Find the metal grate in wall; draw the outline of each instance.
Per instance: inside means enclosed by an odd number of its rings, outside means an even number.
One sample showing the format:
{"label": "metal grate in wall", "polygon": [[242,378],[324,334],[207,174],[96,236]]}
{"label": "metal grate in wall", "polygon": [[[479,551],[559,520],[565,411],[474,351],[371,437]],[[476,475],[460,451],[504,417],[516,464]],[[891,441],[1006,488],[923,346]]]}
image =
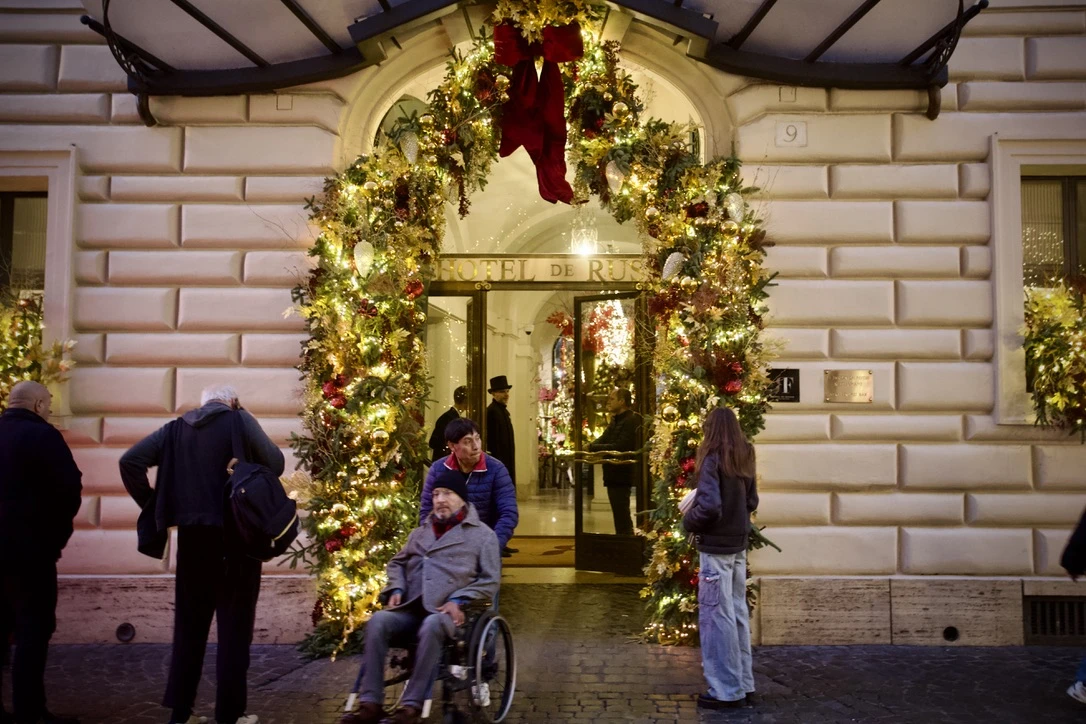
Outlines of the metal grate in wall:
{"label": "metal grate in wall", "polygon": [[1023,598],[1024,613],[1025,645],[1086,645],[1086,597],[1027,596]]}

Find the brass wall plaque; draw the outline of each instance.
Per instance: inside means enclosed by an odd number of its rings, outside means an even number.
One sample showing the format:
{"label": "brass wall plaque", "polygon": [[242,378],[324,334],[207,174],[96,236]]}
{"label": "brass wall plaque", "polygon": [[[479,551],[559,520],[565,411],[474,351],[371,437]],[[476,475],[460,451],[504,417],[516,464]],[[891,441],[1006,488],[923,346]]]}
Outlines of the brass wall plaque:
{"label": "brass wall plaque", "polygon": [[824,370],[824,397],[826,403],[871,403],[873,399],[873,373],[869,370]]}

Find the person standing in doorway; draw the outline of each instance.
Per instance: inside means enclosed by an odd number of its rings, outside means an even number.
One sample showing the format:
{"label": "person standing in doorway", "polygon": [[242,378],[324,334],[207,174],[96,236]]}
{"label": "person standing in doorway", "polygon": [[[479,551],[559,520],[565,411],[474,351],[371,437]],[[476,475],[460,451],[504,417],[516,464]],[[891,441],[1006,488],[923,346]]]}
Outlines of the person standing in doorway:
{"label": "person standing in doorway", "polygon": [[78,724],[78,719],[57,716],[47,711],[44,679],[49,641],[55,630],[58,593],[57,562],[73,531],[73,520],[81,505],[81,474],[61,433],[49,423],[52,397],[47,388],[37,382],[25,381],[15,384],[10,391],[7,408],[0,416],[0,654],[6,659],[9,638],[14,632],[15,654],[12,663],[13,720],[0,705],[0,722],[59,724]]}
{"label": "person standing in doorway", "polygon": [[468,387],[460,386],[455,389],[453,394],[454,400],[453,406],[438,418],[428,443],[432,453],[432,463],[445,458],[449,453],[449,449],[446,443],[444,434],[446,426],[452,421],[462,416],[467,409]]}
{"label": "person standing in doorway", "polygon": [[[278,476],[284,471],[284,457],[253,416],[241,408],[235,387],[215,384],[202,390],[200,407],[184,414],[137,443],[120,458],[119,466],[124,487],[144,512],[140,517],[140,552],[162,558],[169,526],[178,526],[173,645],[164,705],[172,710],[171,724],[200,724],[207,720],[193,713],[212,616],[217,619],[218,635],[215,720],[220,724],[258,724],[257,716],[244,714],[247,704],[247,678],[261,576],[261,562],[245,554],[226,506],[227,469],[234,456],[234,434],[238,435],[247,460],[264,465]],[[158,466],[156,484],[152,491],[147,475],[148,468]]]}
{"label": "person standing in doorway", "polygon": [[[1086,574],[1086,511],[1085,509],[1079,522],[1072,534],[1061,556],[1061,564],[1073,581]],[[1067,694],[1077,701],[1086,704],[1086,658],[1084,658],[1079,666],[1075,681],[1067,690]]]}
{"label": "person standing in doorway", "polygon": [[750,515],[759,505],[755,476],[755,454],[753,446],[746,438],[733,411],[727,408],[715,408],[707,415],[703,429],[704,437],[695,457],[696,494],[683,519],[684,528],[694,535],[700,558],[698,605],[703,671],[709,687],[709,692],[698,696],[697,706],[704,709],[722,709],[750,703],[749,695],[754,692],[748,604],[746,598],[746,554],[750,529]]}
{"label": "person standing in doorway", "polygon": [[[607,410],[613,416],[611,422],[598,439],[588,445],[591,452],[609,452],[632,453],[638,449],[638,432],[641,422],[640,416],[632,410],[632,394],[628,389],[615,388],[608,397]],[[632,535],[634,531],[630,508],[631,493],[640,478],[640,467],[638,459],[631,455],[630,462],[602,463],[603,479],[612,511],[615,531],[619,535]]]}
{"label": "person standing in doorway", "polygon": [[[487,452],[505,465],[515,490],[516,479],[514,431],[508,407],[511,387],[508,383],[505,374],[491,378],[488,391],[492,396],[492,401],[487,408],[486,424],[487,440]],[[503,540],[502,557],[508,557],[519,551],[508,546],[507,541]]]}

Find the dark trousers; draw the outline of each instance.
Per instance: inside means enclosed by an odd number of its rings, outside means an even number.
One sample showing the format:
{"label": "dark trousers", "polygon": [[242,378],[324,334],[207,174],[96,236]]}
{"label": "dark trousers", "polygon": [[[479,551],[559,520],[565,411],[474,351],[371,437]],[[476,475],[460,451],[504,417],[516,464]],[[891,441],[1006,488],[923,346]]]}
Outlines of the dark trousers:
{"label": "dark trousers", "polygon": [[633,535],[633,523],[630,512],[630,501],[632,486],[620,486],[612,485],[607,487],[607,493],[613,516],[615,530],[616,534],[625,535]]}
{"label": "dark trousers", "polygon": [[56,627],[57,583],[56,564],[52,560],[6,566],[0,576],[0,658],[7,659],[8,640],[14,633],[15,651],[12,661],[12,683],[14,715],[17,721],[36,721],[46,710],[44,680],[48,643]]}
{"label": "dark trousers", "polygon": [[227,543],[222,528],[191,526],[178,528],[174,632],[169,677],[163,704],[173,710],[172,721],[184,722],[191,716],[200,680],[212,616],[216,615],[218,636],[216,671],[217,680],[215,718],[221,724],[231,724],[244,713],[247,705],[247,676],[261,573],[261,562],[243,555],[238,548]]}

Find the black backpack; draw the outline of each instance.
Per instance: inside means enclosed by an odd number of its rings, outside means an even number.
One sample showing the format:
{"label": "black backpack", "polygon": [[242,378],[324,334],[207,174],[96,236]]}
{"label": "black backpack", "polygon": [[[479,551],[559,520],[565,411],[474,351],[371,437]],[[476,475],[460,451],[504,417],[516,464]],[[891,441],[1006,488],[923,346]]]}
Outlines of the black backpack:
{"label": "black backpack", "polygon": [[278,477],[267,466],[246,461],[241,412],[235,412],[232,433],[232,446],[235,459],[227,484],[228,506],[244,551],[247,555],[265,562],[285,553],[298,535],[299,527],[296,502],[288,497]]}

